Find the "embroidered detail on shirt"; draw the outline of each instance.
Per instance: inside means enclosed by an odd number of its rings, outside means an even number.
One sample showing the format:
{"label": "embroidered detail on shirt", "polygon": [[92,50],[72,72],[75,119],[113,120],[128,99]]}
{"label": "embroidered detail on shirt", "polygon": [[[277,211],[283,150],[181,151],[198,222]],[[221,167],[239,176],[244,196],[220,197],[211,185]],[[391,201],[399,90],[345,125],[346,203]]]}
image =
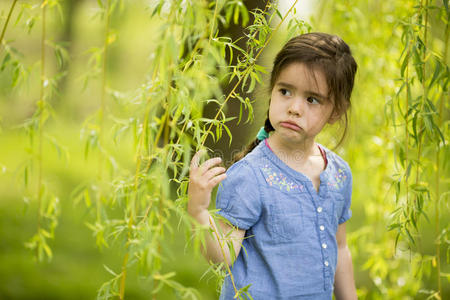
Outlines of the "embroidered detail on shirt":
{"label": "embroidered detail on shirt", "polygon": [[339,171],[335,173],[334,178],[333,178],[328,182],[328,186],[332,187],[336,189],[339,189],[343,187],[347,179],[347,175],[345,173],[343,169],[339,168],[338,170]]}
{"label": "embroidered detail on shirt", "polygon": [[280,188],[280,190],[282,190],[291,191],[296,189],[302,191],[305,189],[303,185],[299,184],[295,184],[294,182],[288,180],[286,176],[283,173],[279,172],[278,173],[273,171],[269,166],[270,165],[265,165],[265,166],[261,168],[265,174],[265,179],[267,183],[271,186],[276,186]]}

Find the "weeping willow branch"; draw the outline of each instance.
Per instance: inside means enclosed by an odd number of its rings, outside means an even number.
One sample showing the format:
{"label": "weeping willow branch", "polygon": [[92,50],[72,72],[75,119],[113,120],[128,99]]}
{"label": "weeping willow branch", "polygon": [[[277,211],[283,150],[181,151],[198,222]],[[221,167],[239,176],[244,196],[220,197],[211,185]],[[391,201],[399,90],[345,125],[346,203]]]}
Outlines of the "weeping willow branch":
{"label": "weeping willow branch", "polygon": [[104,115],[106,112],[106,80],[107,70],[108,50],[110,42],[109,36],[110,28],[111,0],[106,0],[104,8],[104,30],[103,45],[102,62],[102,66],[101,73],[102,71],[101,92],[100,105],[98,119],[99,128],[98,137],[99,157],[97,175],[97,180],[99,181],[100,185],[96,199],[96,204],[97,222],[99,222],[101,218],[101,203],[103,196],[104,191],[103,190],[104,186],[103,181],[103,166],[105,158],[103,154],[104,148],[105,122]]}
{"label": "weeping willow branch", "polygon": [[104,191],[103,190],[104,186],[103,181],[103,171],[104,157],[103,153],[104,147],[104,131],[105,123],[104,116],[106,109],[106,85],[107,63],[107,58],[109,42],[110,16],[110,1],[112,0],[107,0],[105,5],[104,12],[105,23],[104,28],[103,54],[102,59],[102,70],[101,93],[99,113],[99,117],[98,122],[99,122],[98,143],[99,153],[98,162],[97,179],[100,184],[97,194],[96,201],[96,214],[97,222],[100,222],[101,218],[101,203],[103,196]]}
{"label": "weeping willow branch", "polygon": [[[405,190],[406,204],[408,209],[410,207],[409,190],[409,171],[408,173],[409,167],[409,127],[408,129],[409,121],[409,113],[410,106],[409,108],[410,96],[410,89],[411,89],[409,81],[409,58],[411,54],[411,42],[409,42],[408,50],[407,54],[408,63],[405,70],[406,93],[405,102],[405,140],[404,144],[405,150],[405,175],[404,173]],[[410,215],[408,211],[408,215]]]}
{"label": "weeping willow branch", "polygon": [[[421,14],[425,10],[424,32],[422,60],[422,83],[421,81],[423,93],[421,100],[420,110],[419,113],[423,113],[425,103],[428,97],[428,87],[426,83],[426,68],[427,44],[428,22],[428,0],[425,0],[425,9],[423,5],[423,0],[421,0],[420,8]],[[420,175],[423,143],[423,135],[425,131],[422,127],[423,123],[423,117],[421,117],[419,124],[419,130],[417,139],[418,147],[417,157],[416,174],[416,185],[419,185],[420,181]],[[416,195],[415,200],[415,206],[417,206],[418,199],[418,195]],[[413,218],[416,220],[418,216],[415,212]]]}
{"label": "weeping willow branch", "polygon": [[215,121],[217,121],[219,116],[222,112],[226,104],[235,94],[235,92],[246,76],[251,70],[257,60],[270,41],[274,35],[279,29],[286,19],[287,17],[294,8],[298,1],[299,0],[295,0],[295,1],[281,20],[275,29],[271,33],[264,44],[253,59],[254,62],[245,70],[238,81],[234,86],[219,108],[209,127],[203,136],[201,141],[200,146],[203,147],[207,137],[211,131]]}
{"label": "weeping willow branch", "polygon": [[[134,183],[131,208],[128,219],[127,229],[128,228],[126,249],[127,250],[122,263],[122,273],[120,281],[119,299],[123,300],[125,292],[127,272],[127,265],[129,258],[129,253],[128,249],[132,236],[132,230],[135,220],[136,201],[138,197],[139,183],[140,174],[144,156],[141,154],[145,138],[148,136],[148,124],[150,112],[150,105],[151,98],[149,97],[146,104],[147,108],[144,117],[143,126],[143,130],[140,134],[137,151],[137,159],[134,179]],[[152,149],[156,149],[163,131],[169,118],[169,110],[166,108],[166,112],[161,120],[161,124],[155,139]],[[159,220],[160,234],[163,226],[161,216],[163,208],[162,198],[161,197],[159,205],[160,214],[158,220]],[[153,72],[152,79],[153,84],[155,80],[158,72],[158,66],[156,66]],[[150,158],[145,168],[145,175],[149,171],[152,162]],[[175,6],[173,5],[170,13],[170,17],[175,11]],[[160,243],[156,249],[160,254],[161,248]],[[150,94],[156,86],[157,85],[153,85],[150,90]],[[164,98],[168,100],[169,94],[167,94]],[[143,217],[147,219],[147,211]],[[150,157],[150,153],[146,155]],[[168,93],[170,92],[168,88]]]}
{"label": "weeping willow branch", "polygon": [[[441,148],[440,146],[441,142],[439,141],[437,148],[436,156],[435,161],[436,175],[435,192],[435,214],[436,254],[437,279],[438,295],[441,299],[442,297],[441,272],[441,257],[440,252],[441,248],[440,227],[440,200],[441,196],[440,189],[441,177],[440,170],[441,172],[440,156]],[[449,21],[447,17],[447,21],[445,29],[445,40],[443,60],[443,65],[445,68],[445,73],[448,77],[447,57],[448,53],[449,31]],[[443,123],[444,103],[448,97],[448,91],[446,96],[446,90],[442,90],[442,94],[440,98],[438,126],[442,128]]]}
{"label": "weeping willow branch", "polygon": [[[38,177],[37,186],[38,208],[38,220],[37,231],[39,235],[41,230],[42,214],[42,208],[43,186],[42,179],[43,181],[43,129],[44,121],[45,99],[44,91],[46,82],[45,75],[45,58],[46,60],[45,51],[46,29],[46,10],[47,2],[48,1],[44,0],[41,6],[42,12],[42,23],[41,46],[41,55],[40,96],[38,103],[39,114],[38,149]],[[39,257],[39,247],[37,247],[37,257]]]}
{"label": "weeping willow branch", "polygon": [[[109,42],[110,12],[110,1],[112,0],[107,0],[105,7],[105,24],[104,43],[103,47],[102,68],[101,98],[99,117],[99,123],[100,127],[99,134],[99,143],[101,150],[103,146],[104,132],[104,115],[106,108],[106,85],[107,63],[107,58]],[[100,155],[99,160],[98,174],[98,178],[101,182],[102,179],[103,163],[104,160],[103,155]]]}

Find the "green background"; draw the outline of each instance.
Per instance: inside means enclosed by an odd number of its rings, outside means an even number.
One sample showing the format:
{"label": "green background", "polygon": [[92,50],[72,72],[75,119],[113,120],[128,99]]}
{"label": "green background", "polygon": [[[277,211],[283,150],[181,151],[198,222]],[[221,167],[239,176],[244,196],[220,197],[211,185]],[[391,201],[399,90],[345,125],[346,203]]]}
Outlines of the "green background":
{"label": "green background", "polygon": [[[50,100],[55,112],[45,131],[67,150],[61,155],[50,145],[44,146],[46,183],[58,196],[61,206],[54,240],[49,241],[54,255],[51,261],[37,263],[33,254],[23,246],[35,232],[37,220],[37,204],[30,199],[28,190],[24,188],[23,163],[29,152],[28,138],[20,125],[33,114],[39,91],[40,28],[38,18],[33,29],[29,33],[25,22],[32,17],[25,12],[20,22],[15,23],[20,7],[13,14],[5,39],[22,53],[22,60],[29,68],[29,76],[13,88],[11,69],[5,68],[0,75],[0,299],[93,299],[100,286],[111,277],[104,265],[118,272],[124,252],[119,242],[112,242],[109,248],[98,249],[95,244],[95,238],[86,223],[92,221],[93,210],[81,202],[77,203],[71,195],[79,184],[95,180],[97,165],[94,158],[85,158],[84,142],[80,138],[82,123],[98,106],[101,88],[99,78],[90,79],[85,90],[83,86],[88,58],[87,50],[102,45],[102,21],[97,15],[97,1],[79,1],[74,9],[69,11],[72,27],[70,35],[64,34],[69,6],[64,2],[62,14],[52,10],[48,24],[49,40],[70,42],[70,59],[65,67],[67,71],[63,89]],[[347,226],[349,245],[353,255],[356,285],[361,299],[426,299],[436,287],[436,276],[432,258],[435,254],[434,203],[425,204],[429,222],[422,218],[419,231],[415,235],[419,245],[411,251],[402,239],[395,250],[395,233],[387,230],[392,212],[395,208],[395,197],[392,185],[395,168],[395,148],[396,132],[386,108],[399,86],[399,59],[402,49],[399,21],[407,17],[417,4],[412,1],[333,1],[333,5],[324,0],[316,6],[310,21],[314,31],[325,31],[339,35],[349,44],[359,65],[352,102],[350,129],[349,135],[343,146],[337,150],[349,163],[353,170],[354,186],[352,211],[353,215]],[[111,112],[121,97],[132,97],[131,90],[136,89],[147,73],[150,63],[149,57],[156,37],[155,30],[162,21],[150,18],[150,13],[143,1],[125,1],[124,9],[113,15],[111,25],[116,37],[108,58],[108,85],[120,93],[117,100],[109,97]],[[168,234],[164,249],[163,270],[176,272],[175,279],[184,285],[198,289],[204,299],[216,299],[216,279],[212,273],[206,273],[209,266],[203,258],[192,250],[174,215],[172,222],[173,234]],[[230,152],[247,144],[257,132],[267,110],[267,96],[263,86],[251,96],[255,101],[255,123],[233,127],[233,149],[227,148],[227,138],[220,147],[221,151]],[[126,299],[152,299],[151,286],[145,278],[139,276],[137,267],[128,271]],[[133,141],[125,137],[117,143],[107,141],[108,146],[122,166],[132,169],[134,150]],[[435,49],[442,51],[444,26],[434,16],[431,20],[431,43]],[[268,68],[283,39],[280,33],[264,53],[260,63]],[[448,243],[441,246],[442,272],[450,273],[447,259]],[[448,205],[445,198],[441,212],[441,226],[446,227],[450,219]],[[0,6],[0,26],[4,23],[10,1],[1,1]],[[156,299],[177,299],[176,294],[165,288]],[[443,276],[444,298],[450,297],[448,277]],[[55,55],[49,50],[50,72],[56,69]],[[444,168],[442,190],[448,189],[448,169]],[[433,171],[423,173],[429,182],[433,180]],[[38,5],[39,1],[27,1],[31,5]],[[324,142],[332,132],[324,134]]]}

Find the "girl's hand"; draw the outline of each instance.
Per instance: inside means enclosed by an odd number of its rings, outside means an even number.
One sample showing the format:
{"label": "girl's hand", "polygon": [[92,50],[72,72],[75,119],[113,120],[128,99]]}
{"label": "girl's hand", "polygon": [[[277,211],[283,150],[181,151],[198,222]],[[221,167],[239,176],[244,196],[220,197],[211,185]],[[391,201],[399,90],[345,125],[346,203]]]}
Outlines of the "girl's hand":
{"label": "girl's hand", "polygon": [[207,210],[210,204],[212,191],[215,186],[226,178],[225,169],[224,167],[216,166],[222,162],[220,157],[211,158],[199,166],[200,158],[205,152],[205,150],[200,150],[192,158],[190,166],[190,176],[188,190],[188,213],[194,217]]}

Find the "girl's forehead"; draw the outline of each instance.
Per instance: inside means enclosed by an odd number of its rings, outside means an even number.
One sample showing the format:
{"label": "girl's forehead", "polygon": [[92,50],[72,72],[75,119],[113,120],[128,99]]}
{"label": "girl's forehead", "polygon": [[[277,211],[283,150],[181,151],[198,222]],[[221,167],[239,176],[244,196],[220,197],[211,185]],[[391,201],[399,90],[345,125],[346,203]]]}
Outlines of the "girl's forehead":
{"label": "girl's forehead", "polygon": [[325,75],[321,69],[317,68],[313,68],[309,67],[302,63],[294,62],[285,66],[281,71],[275,83],[276,85],[283,84],[287,84],[296,88],[297,89],[306,89],[319,93],[323,95],[328,95],[328,87]]}

